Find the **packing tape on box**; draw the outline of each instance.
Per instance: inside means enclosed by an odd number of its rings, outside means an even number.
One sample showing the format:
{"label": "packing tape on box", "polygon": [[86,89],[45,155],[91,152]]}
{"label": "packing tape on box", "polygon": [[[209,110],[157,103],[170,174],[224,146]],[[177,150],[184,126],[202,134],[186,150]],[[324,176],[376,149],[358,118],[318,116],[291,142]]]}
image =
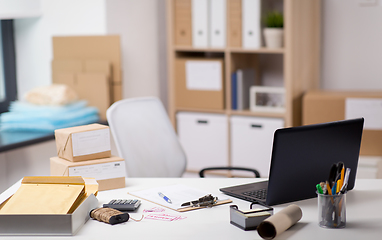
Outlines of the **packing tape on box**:
{"label": "packing tape on box", "polygon": [[257,228],[258,234],[264,239],[272,239],[286,230],[299,221],[302,217],[302,210],[296,204],[292,204],[272,216],[261,222]]}

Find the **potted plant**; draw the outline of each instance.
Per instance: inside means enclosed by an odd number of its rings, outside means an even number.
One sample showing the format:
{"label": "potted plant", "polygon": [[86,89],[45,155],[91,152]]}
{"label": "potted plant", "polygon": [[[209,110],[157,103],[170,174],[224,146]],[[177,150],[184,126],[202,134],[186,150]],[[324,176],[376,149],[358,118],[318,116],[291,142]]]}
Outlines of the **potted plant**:
{"label": "potted plant", "polygon": [[268,12],[264,18],[264,23],[265,27],[263,31],[265,42],[265,44],[267,48],[282,48],[283,46],[284,31],[283,30],[283,14],[277,11],[271,11],[273,12]]}

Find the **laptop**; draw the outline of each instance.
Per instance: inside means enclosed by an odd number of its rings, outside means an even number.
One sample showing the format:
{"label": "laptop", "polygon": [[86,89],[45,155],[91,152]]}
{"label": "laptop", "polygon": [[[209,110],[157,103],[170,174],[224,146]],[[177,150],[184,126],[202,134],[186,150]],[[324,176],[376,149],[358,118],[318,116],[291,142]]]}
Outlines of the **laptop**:
{"label": "laptop", "polygon": [[348,190],[354,189],[364,120],[364,118],[354,119],[288,128],[277,129],[274,134],[273,145],[269,177],[268,181],[264,181],[241,185],[222,188],[219,190],[228,195],[252,202],[259,202],[270,206],[295,201],[316,197],[316,184],[326,181],[328,179],[331,166],[339,162],[343,162],[346,167],[351,169],[348,185]]}

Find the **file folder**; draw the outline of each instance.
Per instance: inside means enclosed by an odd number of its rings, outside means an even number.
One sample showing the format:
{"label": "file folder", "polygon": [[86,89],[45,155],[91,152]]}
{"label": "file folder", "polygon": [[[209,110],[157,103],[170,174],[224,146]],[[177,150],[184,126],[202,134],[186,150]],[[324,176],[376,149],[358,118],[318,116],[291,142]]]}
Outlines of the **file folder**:
{"label": "file folder", "polygon": [[192,42],[193,47],[208,47],[209,43],[208,36],[208,0],[192,0]]}
{"label": "file folder", "polygon": [[229,32],[228,36],[229,40],[229,45],[232,47],[241,47],[242,45],[242,0],[231,0],[229,1],[228,2],[228,16]]}
{"label": "file folder", "polygon": [[222,48],[226,46],[226,0],[209,0],[210,25],[209,32],[210,45],[211,47]]}
{"label": "file folder", "polygon": [[192,35],[191,24],[192,20],[191,15],[191,0],[176,0],[174,3],[174,33],[175,45],[186,46],[192,46]]}
{"label": "file folder", "polygon": [[243,33],[243,48],[261,48],[261,0],[242,0],[242,12],[243,30],[242,35]]}

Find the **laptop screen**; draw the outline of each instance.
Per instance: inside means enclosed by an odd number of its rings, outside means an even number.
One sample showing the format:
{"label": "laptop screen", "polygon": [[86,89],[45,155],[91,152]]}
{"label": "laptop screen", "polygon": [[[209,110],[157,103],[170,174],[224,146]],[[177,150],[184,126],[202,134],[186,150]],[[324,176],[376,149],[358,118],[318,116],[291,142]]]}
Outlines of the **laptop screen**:
{"label": "laptop screen", "polygon": [[316,197],[315,186],[319,183],[327,180],[329,176],[329,172],[331,167],[334,163],[343,162],[346,168],[351,168],[349,180],[348,191],[354,187],[357,169],[364,119],[360,118],[334,122],[280,129],[276,130],[274,137],[267,198],[266,203],[272,205]]}

